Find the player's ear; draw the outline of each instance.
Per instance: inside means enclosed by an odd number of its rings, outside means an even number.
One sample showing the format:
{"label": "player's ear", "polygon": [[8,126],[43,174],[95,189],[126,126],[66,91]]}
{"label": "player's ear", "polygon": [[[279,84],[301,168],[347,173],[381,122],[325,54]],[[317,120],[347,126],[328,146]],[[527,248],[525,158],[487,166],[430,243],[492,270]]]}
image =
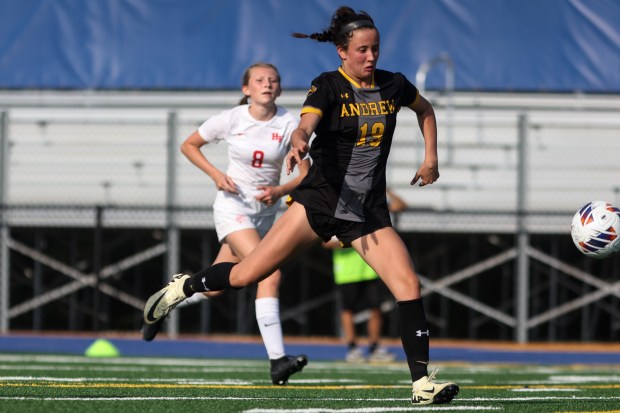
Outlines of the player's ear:
{"label": "player's ear", "polygon": [[347,52],[348,51],[341,46],[339,44],[337,47],[337,51],[341,60],[346,60]]}
{"label": "player's ear", "polygon": [[241,91],[245,96],[249,97],[250,95],[249,87],[246,85],[242,85]]}

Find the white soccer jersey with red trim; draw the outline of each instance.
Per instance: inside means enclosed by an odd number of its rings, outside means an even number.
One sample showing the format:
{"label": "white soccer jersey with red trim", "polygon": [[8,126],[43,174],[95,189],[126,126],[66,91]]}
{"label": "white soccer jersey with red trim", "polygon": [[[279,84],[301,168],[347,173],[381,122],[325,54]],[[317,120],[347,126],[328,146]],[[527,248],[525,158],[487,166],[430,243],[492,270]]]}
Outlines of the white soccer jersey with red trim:
{"label": "white soccer jersey with red trim", "polygon": [[228,144],[228,166],[226,174],[234,180],[242,197],[248,200],[258,194],[257,187],[263,185],[274,186],[279,184],[283,162],[286,155],[290,148],[290,139],[292,131],[297,127],[298,122],[296,118],[283,108],[279,107],[275,116],[268,121],[258,121],[249,114],[249,105],[241,105],[232,109],[224,111],[204,122],[198,129],[200,135],[207,143],[216,143],[223,140]]}

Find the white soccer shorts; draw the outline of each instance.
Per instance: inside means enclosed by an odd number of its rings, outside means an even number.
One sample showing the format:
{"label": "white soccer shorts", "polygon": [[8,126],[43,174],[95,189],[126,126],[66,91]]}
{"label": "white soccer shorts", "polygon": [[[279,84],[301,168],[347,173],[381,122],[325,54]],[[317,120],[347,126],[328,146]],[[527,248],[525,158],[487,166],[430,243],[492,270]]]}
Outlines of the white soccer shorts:
{"label": "white soccer shorts", "polygon": [[276,205],[268,206],[251,198],[243,198],[238,195],[219,191],[216,197],[216,200],[213,207],[214,211],[214,221],[218,239],[221,243],[225,240],[226,236],[236,231],[247,229],[255,229],[261,238],[266,234],[273,224],[279,207],[279,201]]}

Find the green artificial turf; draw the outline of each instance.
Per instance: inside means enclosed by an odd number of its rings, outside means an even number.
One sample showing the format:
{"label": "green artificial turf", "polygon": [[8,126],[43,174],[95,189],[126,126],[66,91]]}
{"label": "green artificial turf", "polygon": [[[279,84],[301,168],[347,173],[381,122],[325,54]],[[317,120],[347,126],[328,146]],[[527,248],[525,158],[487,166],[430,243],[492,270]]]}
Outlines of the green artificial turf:
{"label": "green artificial turf", "polygon": [[409,400],[412,391],[405,362],[382,364],[351,364],[340,362],[310,362],[303,372],[293,376],[287,386],[272,386],[266,360],[229,360],[150,358],[94,358],[67,356],[2,354],[0,358],[0,411],[15,412],[234,412],[272,413],[302,411],[364,413],[410,411],[449,411],[470,412],[489,411],[514,412],[620,412],[620,375],[618,366],[560,366],[532,365],[442,364],[437,381],[453,381],[460,385],[461,391],[451,404],[438,406],[411,407]]}

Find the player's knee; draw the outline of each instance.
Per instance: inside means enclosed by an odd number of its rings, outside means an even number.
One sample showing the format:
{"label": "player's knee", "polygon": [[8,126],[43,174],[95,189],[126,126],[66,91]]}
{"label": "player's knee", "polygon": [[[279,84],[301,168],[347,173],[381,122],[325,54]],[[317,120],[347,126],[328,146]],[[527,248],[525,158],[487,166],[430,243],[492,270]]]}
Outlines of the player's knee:
{"label": "player's knee", "polygon": [[229,281],[232,288],[238,289],[247,287],[253,283],[253,279],[246,273],[241,273],[237,271],[233,271],[230,275]]}
{"label": "player's knee", "polygon": [[419,279],[415,274],[411,277],[410,277],[412,288],[418,291],[420,290],[421,286],[421,284]]}
{"label": "player's knee", "polygon": [[390,279],[385,282],[392,288],[390,288],[394,294],[394,286],[397,291],[404,293],[418,295],[420,292],[421,285],[418,277],[413,273],[407,272],[402,273],[395,273],[391,274]]}

